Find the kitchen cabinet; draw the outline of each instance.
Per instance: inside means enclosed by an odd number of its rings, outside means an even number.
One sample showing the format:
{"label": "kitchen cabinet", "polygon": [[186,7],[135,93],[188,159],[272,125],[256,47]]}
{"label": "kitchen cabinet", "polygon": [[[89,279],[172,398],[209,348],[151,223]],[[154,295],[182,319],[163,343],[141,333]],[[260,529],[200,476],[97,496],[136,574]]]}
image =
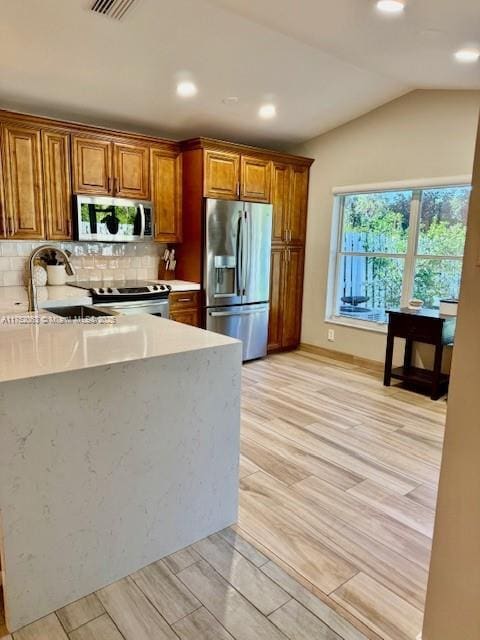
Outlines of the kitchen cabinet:
{"label": "kitchen cabinet", "polygon": [[113,143],[114,172],[113,181],[113,194],[117,197],[133,198],[140,200],[148,200],[150,196],[149,157],[149,146],[130,143]]}
{"label": "kitchen cabinet", "polygon": [[305,242],[306,232],[308,194],[309,174],[309,168],[304,166],[292,165],[290,172],[290,189],[289,204],[288,227],[288,242],[301,244]]}
{"label": "kitchen cabinet", "polygon": [[287,164],[274,162],[272,172],[272,200],[273,208],[272,243],[286,241],[287,237],[291,176],[290,166]]}
{"label": "kitchen cabinet", "polygon": [[264,203],[269,203],[271,198],[271,161],[260,157],[237,153],[233,152],[206,150],[205,155],[205,177],[204,196],[210,198],[232,200],[240,200]]}
{"label": "kitchen cabinet", "polygon": [[273,214],[273,225],[272,242],[282,242],[300,244],[305,243],[308,194],[309,166],[291,164],[274,163],[273,168],[273,183],[272,192]]}
{"label": "kitchen cabinet", "polygon": [[285,247],[281,246],[272,247],[270,295],[270,307],[268,349],[272,351],[297,347],[300,341],[303,289],[304,248],[294,245]]}
{"label": "kitchen cabinet", "polygon": [[204,157],[205,169],[205,178],[204,193],[205,197],[217,199],[238,200],[240,195],[240,156],[238,153],[207,150]]}
{"label": "kitchen cabinet", "polygon": [[42,169],[41,136],[40,128],[13,123],[7,123],[2,126],[2,138],[5,191],[6,223],[7,237],[14,239],[41,239],[45,238],[44,221],[44,198]]}
{"label": "kitchen cabinet", "polygon": [[264,203],[270,203],[271,199],[271,161],[253,156],[241,155],[240,200]]}
{"label": "kitchen cabinet", "polygon": [[112,159],[113,151],[111,142],[107,139],[97,136],[73,136],[73,189],[75,193],[79,193],[106,196],[112,195],[113,191],[112,176]]}
{"label": "kitchen cabinet", "polygon": [[180,153],[153,147],[151,151],[151,192],[154,209],[155,220],[154,229],[156,242],[177,243],[182,241],[182,159]]}
{"label": "kitchen cabinet", "polygon": [[46,226],[46,237],[51,240],[67,240],[71,238],[72,200],[71,183],[70,138],[68,133],[54,131],[42,130],[42,137],[43,176],[45,192]]}
{"label": "kitchen cabinet", "polygon": [[74,192],[93,195],[123,197],[144,200],[148,199],[150,195],[149,160],[149,147],[145,144],[116,141],[100,136],[82,135],[73,137],[73,156],[74,178],[73,182]]}
{"label": "kitchen cabinet", "polygon": [[296,246],[292,246],[284,249],[283,303],[282,324],[282,348],[296,348],[300,342],[302,310],[303,290],[303,280],[304,248]]}
{"label": "kitchen cabinet", "polygon": [[181,311],[174,311],[170,312],[170,319],[174,321],[178,322],[192,326],[201,327],[201,309],[185,309]]}
{"label": "kitchen cabinet", "polygon": [[170,319],[175,321],[194,326],[201,327],[202,325],[202,318],[201,307],[202,295],[200,291],[185,291],[183,292],[172,292],[169,297],[170,313]]}
{"label": "kitchen cabinet", "polygon": [[270,287],[269,331],[268,336],[268,350],[278,350],[282,348],[283,320],[283,306],[285,249],[282,247],[272,247],[271,256]]}

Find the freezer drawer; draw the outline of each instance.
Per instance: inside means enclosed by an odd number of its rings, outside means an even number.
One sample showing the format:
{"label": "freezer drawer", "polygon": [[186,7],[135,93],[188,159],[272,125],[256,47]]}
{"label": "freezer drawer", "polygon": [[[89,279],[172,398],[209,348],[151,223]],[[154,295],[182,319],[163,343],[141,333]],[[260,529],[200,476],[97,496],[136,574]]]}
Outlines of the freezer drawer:
{"label": "freezer drawer", "polygon": [[267,352],[269,306],[268,302],[259,304],[241,305],[228,307],[206,308],[206,329],[212,331],[238,339],[243,342],[243,361],[251,360],[265,356]]}

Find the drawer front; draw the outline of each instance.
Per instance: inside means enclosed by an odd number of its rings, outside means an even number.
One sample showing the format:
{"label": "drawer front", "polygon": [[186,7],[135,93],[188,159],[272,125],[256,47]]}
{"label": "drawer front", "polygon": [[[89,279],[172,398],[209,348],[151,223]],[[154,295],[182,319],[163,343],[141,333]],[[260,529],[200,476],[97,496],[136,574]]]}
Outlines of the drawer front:
{"label": "drawer front", "polygon": [[201,291],[184,291],[182,292],[171,292],[169,298],[170,310],[174,312],[184,309],[197,308],[201,306]]}
{"label": "drawer front", "polygon": [[407,314],[401,315],[391,314],[389,322],[389,332],[394,334],[397,337],[409,339],[416,341],[433,344],[437,344],[441,340],[443,325],[441,320],[434,318],[412,316]]}
{"label": "drawer front", "polygon": [[179,311],[170,311],[170,319],[174,321],[193,326],[198,327],[202,327],[201,318],[201,314],[200,309],[196,308],[186,309]]}

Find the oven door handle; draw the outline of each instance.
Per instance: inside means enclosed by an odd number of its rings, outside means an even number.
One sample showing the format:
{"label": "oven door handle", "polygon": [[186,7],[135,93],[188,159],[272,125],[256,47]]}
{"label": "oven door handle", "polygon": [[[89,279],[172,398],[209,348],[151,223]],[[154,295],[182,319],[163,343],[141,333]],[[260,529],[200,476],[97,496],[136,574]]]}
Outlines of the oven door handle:
{"label": "oven door handle", "polygon": [[145,234],[145,214],[144,205],[140,203],[138,203],[138,205],[140,213],[141,221],[140,238],[143,239]]}

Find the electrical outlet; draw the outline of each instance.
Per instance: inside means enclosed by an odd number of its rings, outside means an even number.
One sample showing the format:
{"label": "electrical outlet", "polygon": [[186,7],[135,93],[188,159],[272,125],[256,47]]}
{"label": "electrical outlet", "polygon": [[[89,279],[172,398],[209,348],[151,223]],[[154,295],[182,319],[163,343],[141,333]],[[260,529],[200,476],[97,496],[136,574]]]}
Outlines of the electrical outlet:
{"label": "electrical outlet", "polygon": [[335,341],[335,333],[334,329],[329,329],[328,332],[328,341],[332,341],[331,342]]}

